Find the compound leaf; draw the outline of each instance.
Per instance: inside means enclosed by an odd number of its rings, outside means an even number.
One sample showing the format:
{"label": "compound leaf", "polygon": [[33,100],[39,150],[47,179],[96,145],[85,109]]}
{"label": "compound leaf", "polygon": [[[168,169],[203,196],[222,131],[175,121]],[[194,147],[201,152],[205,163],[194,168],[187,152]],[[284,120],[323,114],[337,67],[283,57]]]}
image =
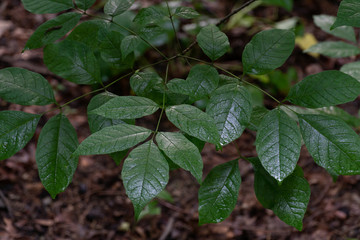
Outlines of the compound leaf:
{"label": "compound leaf", "polygon": [[26,10],[33,13],[38,14],[53,13],[57,13],[74,7],[73,2],[72,0],[21,0]]}
{"label": "compound leaf", "polygon": [[291,102],[294,104],[310,108],[315,108],[326,107],[346,103],[352,101],[359,95],[360,91],[360,82],[348,75],[342,72],[334,70],[324,71],[317,74],[308,76],[298,83],[292,87],[287,98]]}
{"label": "compound leaf", "polygon": [[199,45],[206,55],[213,61],[214,61],[222,56],[229,50],[230,46],[230,44],[228,38],[225,33],[221,32],[217,26],[213,25],[209,25],[205,27],[201,29],[201,30],[197,36],[197,40]]}
{"label": "compound leaf", "polygon": [[173,162],[185,170],[190,171],[192,175],[196,178],[200,184],[202,180],[202,174],[203,164],[200,152],[196,146],[186,138],[183,134],[175,132],[161,132],[156,135],[156,141],[159,147],[166,155]]}
{"label": "compound leaf", "polygon": [[128,35],[130,36],[127,36],[122,40],[121,45],[122,59],[125,60],[128,55],[136,50],[137,48],[141,43],[141,42],[138,36],[132,35]]}
{"label": "compound leaf", "polygon": [[91,111],[90,113],[99,115],[107,118],[116,119],[131,119],[140,118],[152,114],[158,110],[159,108],[158,104],[147,98],[136,96],[119,96],[110,100],[104,104],[97,108]]}
{"label": "compound leaf", "polygon": [[301,134],[296,122],[289,117],[286,113],[279,109],[274,109],[265,115],[259,126],[256,141],[256,149],[261,163],[268,173],[278,181],[281,182],[293,172],[300,155],[301,145]]}
{"label": "compound leaf", "polygon": [[248,124],[250,120],[252,108],[251,101],[251,97],[247,90],[243,87],[236,84],[228,84],[218,89],[211,95],[210,100],[207,106],[206,111],[215,121],[218,131],[220,135],[220,144],[225,145],[231,142],[240,137],[242,133]]}
{"label": "compound leaf", "polygon": [[18,111],[0,111],[0,160],[6,159],[12,156],[24,147],[28,143],[35,133],[36,127],[41,116]]}
{"label": "compound leaf", "polygon": [[323,167],[329,171],[338,175],[352,175],[360,173],[360,137],[343,121],[337,118],[325,115],[298,115],[300,124],[301,131],[303,138],[308,150],[317,164]]}
{"label": "compound leaf", "polygon": [[332,26],[336,19],[336,17],[323,14],[321,15],[316,15],[312,18],[314,18],[314,23],[320,28],[324,31],[334,36],[344,39],[354,42],[356,42],[356,38],[354,29],[352,27],[346,26],[339,27],[335,29],[331,30],[331,26]]}
{"label": "compound leaf", "polygon": [[188,94],[194,98],[194,100],[198,100],[203,98],[207,96],[213,92],[216,88],[218,86],[219,80],[219,75],[217,71],[214,67],[206,65],[197,65],[193,67],[192,67],[188,76],[186,80],[186,85],[185,90],[187,87],[188,93],[184,93],[184,94]]}
{"label": "compound leaf", "polygon": [[130,81],[130,85],[132,89],[138,96],[147,97],[152,99],[155,101],[156,99],[158,103],[159,99],[162,103],[163,99],[163,91],[164,87],[162,83],[163,82],[161,78],[157,73],[151,71],[148,71],[144,72],[138,72],[131,76]]}
{"label": "compound leaf", "polygon": [[22,105],[44,105],[51,104],[56,102],[53,91],[50,85],[46,79],[41,75],[37,73],[24,69],[11,67],[11,68],[0,69],[0,97],[6,101]]}
{"label": "compound leaf", "polygon": [[284,64],[284,63],[291,54],[295,46],[295,35],[292,31],[286,30],[274,29],[263,31],[255,35],[252,39],[246,46],[243,53],[242,59],[245,73],[252,74],[261,75],[271,71],[279,67]]}
{"label": "compound leaf", "polygon": [[355,56],[359,54],[360,54],[360,48],[351,44],[350,44],[343,42],[328,41],[326,42],[322,42],[312,46],[308,49],[303,52],[305,52],[318,53],[323,55],[326,56],[334,58],[341,58]]}
{"label": "compound leaf", "polygon": [[333,29],[342,26],[346,25],[347,26],[360,27],[360,14],[359,16],[360,8],[360,2],[357,0],[344,0],[340,2],[340,5],[338,10],[337,17],[335,22],[332,26],[331,28]]}
{"label": "compound leaf", "polygon": [[302,169],[298,166],[293,173],[283,181],[279,186],[275,179],[270,176],[262,167],[258,159],[254,158],[251,161],[254,167],[255,173],[254,187],[256,196],[259,201],[264,207],[272,210],[281,220],[301,231],[303,226],[302,221],[304,217],[310,197],[310,187],[303,175]]}
{"label": "compound leaf", "polygon": [[222,221],[230,215],[234,208],[236,204],[240,188],[241,180],[240,172],[239,171],[238,160],[234,160],[220,165],[213,168],[207,176],[201,186],[199,190],[198,196],[199,200],[199,224],[210,223],[217,223]]}
{"label": "compound leaf", "polygon": [[37,146],[36,155],[36,160],[41,181],[45,188],[54,199],[57,194],[65,190],[65,189],[70,183],[78,163],[78,158],[72,155],[78,145],[78,141],[76,131],[67,118],[63,115],[59,114],[49,120],[43,128],[40,134]]}
{"label": "compound leaf", "polygon": [[103,154],[107,154],[121,151],[126,150],[145,140],[150,136],[152,132],[148,129],[141,127],[127,124],[123,124],[106,127],[94,133],[84,140],[77,149],[74,155],[86,155]]}
{"label": "compound leaf", "polygon": [[104,61],[111,63],[121,63],[122,59],[121,44],[124,37],[121,33],[114,31],[110,31],[105,28],[103,28],[99,30],[98,36],[99,44],[99,48],[101,52],[101,57],[102,57]]}
{"label": "compound leaf", "polygon": [[53,42],[58,39],[62,37],[67,33],[74,28],[79,21],[82,15],[78,13],[70,12],[71,13],[66,13],[59,16],[46,22],[37,28],[33,35],[29,39],[26,44],[23,51],[30,49],[34,49],[43,47],[43,46]]}
{"label": "compound leaf", "polygon": [[86,10],[90,8],[96,1],[97,0],[75,0],[75,3],[77,7],[83,10]]}
{"label": "compound leaf", "polygon": [[95,56],[90,48],[82,43],[70,40],[66,40],[59,43],[47,45],[44,49],[44,61],[49,70],[58,75],[72,82],[79,84],[93,84],[97,83],[101,81],[99,65]]}
{"label": "compound leaf", "polygon": [[121,14],[128,10],[134,2],[136,0],[107,0],[109,1],[105,4],[104,9],[105,14],[112,16],[120,15]]}
{"label": "compound leaf", "polygon": [[188,7],[180,6],[181,7],[177,7],[175,11],[174,16],[181,17],[187,19],[191,19],[196,18],[200,16],[200,14],[192,8]]}
{"label": "compound leaf", "polygon": [[166,160],[154,143],[150,141],[134,149],[125,160],[122,171],[122,177],[124,186],[127,194],[133,204],[135,212],[135,218],[138,219],[140,213],[143,208],[155,197],[162,191],[163,191],[169,179],[169,166]]}
{"label": "compound leaf", "polygon": [[195,107],[190,105],[182,104],[183,105],[178,105],[170,107],[166,109],[166,114],[169,120],[177,127],[181,130],[188,134],[206,142],[209,142],[218,145],[220,140],[220,136],[217,129],[214,119],[207,114]]}

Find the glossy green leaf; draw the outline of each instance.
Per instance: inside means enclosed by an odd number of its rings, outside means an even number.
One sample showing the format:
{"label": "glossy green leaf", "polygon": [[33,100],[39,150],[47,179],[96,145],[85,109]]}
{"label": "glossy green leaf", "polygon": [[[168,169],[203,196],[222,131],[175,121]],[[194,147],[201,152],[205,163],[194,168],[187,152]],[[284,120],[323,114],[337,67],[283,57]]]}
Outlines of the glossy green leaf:
{"label": "glossy green leaf", "polygon": [[238,164],[238,160],[234,160],[220,165],[213,168],[207,176],[201,186],[198,193],[199,203],[199,224],[210,223],[217,223],[222,221],[228,217],[235,208],[240,188],[241,178]]}
{"label": "glossy green leaf", "polygon": [[336,17],[323,14],[321,15],[317,15],[313,16],[314,20],[314,23],[324,31],[334,36],[344,39],[354,42],[356,42],[356,38],[354,29],[352,27],[346,26],[339,27],[335,29],[331,30],[331,26],[332,26],[336,19]]}
{"label": "glossy green leaf", "polygon": [[359,54],[360,54],[360,48],[351,44],[350,44],[343,42],[328,41],[326,42],[322,42],[315,45],[304,51],[305,52],[317,53],[333,58],[341,58],[355,56]]}
{"label": "glossy green leaf", "polygon": [[131,76],[130,81],[130,85],[132,89],[136,94],[136,95],[144,97],[149,97],[153,95],[158,95],[157,97],[162,99],[163,94],[156,90],[158,86],[159,86],[163,87],[162,80],[160,76],[156,73],[151,71],[147,71],[145,72],[138,72]]}
{"label": "glossy green leaf", "polygon": [[251,101],[251,97],[247,90],[243,87],[235,84],[229,84],[222,87],[218,89],[211,95],[210,100],[207,106],[206,111],[215,121],[218,131],[220,135],[220,144],[225,145],[231,142],[240,137],[250,120],[252,108]]}
{"label": "glossy green leaf", "polygon": [[23,112],[13,111],[0,111],[0,160],[6,159],[12,156],[24,147],[30,141],[34,134],[39,120],[41,116],[27,113]]}
{"label": "glossy green leaf", "polygon": [[251,161],[254,167],[255,173],[254,187],[256,196],[260,203],[266,208],[270,209],[283,221],[301,231],[303,226],[302,221],[306,212],[310,197],[310,187],[303,175],[302,169],[298,166],[293,173],[283,181],[281,185],[278,184],[275,179],[270,176],[261,165],[258,159],[254,158]]}
{"label": "glossy green leaf", "polygon": [[230,48],[230,44],[228,38],[225,33],[221,32],[217,26],[213,25],[209,25],[205,27],[201,29],[201,30],[197,36],[197,40],[199,45],[205,54],[213,61],[214,61],[224,55]]}
{"label": "glossy green leaf", "polygon": [[[118,119],[110,119],[99,115],[88,113],[95,109],[99,107],[109,101],[115,97],[117,97],[118,96],[109,92],[105,92],[97,95],[92,98],[87,108],[88,116],[88,121],[91,132],[94,133],[106,127],[125,123],[125,121]],[[111,153],[110,155],[113,159],[117,165],[119,165],[124,157],[125,157],[128,151],[129,150],[124,150],[120,152]],[[128,120],[127,123],[132,124],[136,123],[135,122],[134,120]]]}
{"label": "glossy green leaf", "polygon": [[216,69],[213,67],[206,65],[197,65],[193,67],[192,67],[188,76],[186,80],[187,86],[188,94],[194,98],[194,100],[198,100],[203,98],[209,95],[215,90],[218,85],[219,81],[219,75]]}
{"label": "glossy green leaf", "polygon": [[79,84],[93,84],[97,83],[101,81],[99,65],[98,66],[97,60],[92,51],[89,47],[81,43],[74,41],[70,40],[66,40],[57,44],[53,44],[47,45],[44,49],[44,62],[50,71],[72,82]]}
{"label": "glossy green leaf", "polygon": [[200,14],[192,8],[188,7],[181,6],[176,8],[174,15],[175,16],[187,19],[191,19],[196,18],[200,16]]}
{"label": "glossy green leaf", "polygon": [[262,120],[269,111],[267,108],[263,107],[256,106],[258,107],[254,107],[254,110],[253,108],[250,120],[248,127],[250,130],[257,131],[259,127]]}
{"label": "glossy green leaf", "polygon": [[55,198],[57,194],[64,191],[67,186],[71,183],[73,175],[77,167],[78,162],[78,158],[72,155],[78,145],[78,141],[76,131],[67,118],[64,115],[60,114],[52,118],[46,123],[41,132],[38,141],[36,153],[36,161],[40,178],[43,185],[53,198]]}
{"label": "glossy green leaf", "polygon": [[140,25],[147,25],[161,22],[166,15],[160,10],[156,7],[152,6],[146,8],[142,8],[133,20],[136,23]]}
{"label": "glossy green leaf", "polygon": [[243,53],[242,58],[244,70],[245,73],[259,75],[264,74],[281,66],[282,66],[291,54],[295,46],[295,35],[292,31],[286,30],[274,29],[263,31],[255,35],[252,39],[246,46]]}
{"label": "glossy green leaf", "polygon": [[125,60],[128,55],[136,50],[141,43],[141,39],[137,36],[133,35],[128,35],[130,36],[127,36],[122,40],[121,45],[122,59]]}
{"label": "glossy green leaf", "polygon": [[166,114],[169,120],[177,127],[181,130],[188,134],[206,142],[209,142],[218,145],[220,141],[220,136],[217,129],[214,119],[194,106],[184,104],[170,107],[166,109]]}
{"label": "glossy green leaf", "polygon": [[114,98],[89,113],[96,114],[107,118],[116,119],[131,119],[140,118],[152,114],[157,111],[159,107],[156,103],[151,100],[147,98],[136,96],[120,96]]}
{"label": "glossy green leaf", "polygon": [[274,109],[267,114],[263,119],[258,129],[256,140],[256,150],[263,166],[270,175],[280,182],[281,182],[293,172],[295,168],[300,155],[301,145],[301,134],[296,122],[289,117],[286,113],[279,109]]}
{"label": "glossy green leaf", "polygon": [[126,124],[117,125],[106,127],[94,133],[84,140],[77,149],[74,155],[84,155],[107,154],[121,151],[126,150],[147,139],[151,134],[151,130],[142,127]]}
{"label": "glossy green leaf", "polygon": [[107,23],[101,20],[91,20],[80,23],[74,30],[73,30],[67,38],[67,40],[71,40],[79,42],[84,44],[90,48],[94,50],[98,50],[100,45],[99,41],[97,39],[98,33],[100,29],[104,29],[108,28],[108,27]]}
{"label": "glossy green leaf", "polygon": [[6,101],[22,105],[44,105],[51,104],[56,102],[53,91],[50,85],[46,79],[41,75],[37,73],[24,69],[18,68],[5,68],[0,70],[0,98]]}
{"label": "glossy green leaf", "polygon": [[108,29],[104,28],[99,30],[98,36],[99,44],[99,48],[101,52],[101,57],[102,57],[104,61],[111,63],[121,63],[123,58],[122,59],[121,44],[124,37],[121,33],[114,31],[109,31]]}
{"label": "glossy green leaf", "polygon": [[360,27],[360,14],[359,16],[360,8],[360,2],[357,0],[342,0],[339,7],[336,20],[332,27],[333,28],[346,25],[347,26]]}
{"label": "glossy green leaf", "polygon": [[293,0],[262,0],[262,2],[268,5],[273,5],[282,7],[289,11],[291,11],[293,8]]}
{"label": "glossy green leaf", "polygon": [[43,46],[53,42],[58,39],[62,37],[67,33],[74,28],[79,21],[82,15],[79,13],[69,12],[71,13],[66,13],[59,16],[46,22],[38,27],[31,37],[30,37],[25,46],[23,51],[30,49],[34,49],[43,47]]}
{"label": "glossy green leaf", "polygon": [[73,4],[72,0],[21,0],[26,10],[30,12],[38,14],[53,13],[57,13],[74,7]]}
{"label": "glossy green leaf", "polygon": [[324,115],[299,115],[300,126],[302,135],[307,148],[317,164],[323,167],[329,171],[338,175],[354,175],[360,173],[360,138],[347,124],[340,120],[340,119]]}
{"label": "glossy green leaf", "polygon": [[360,62],[351,62],[353,63],[349,63],[342,66],[340,70],[341,71],[351,76],[356,79],[360,82]]}
{"label": "glossy green leaf", "polygon": [[75,0],[75,3],[77,7],[83,10],[86,10],[90,8],[96,1],[97,0]]}
{"label": "glossy green leaf", "polygon": [[353,127],[359,127],[360,125],[360,119],[350,114],[342,109],[338,107],[333,106],[314,109],[306,108],[299,107],[294,105],[283,105],[279,107],[297,122],[298,120],[297,114],[317,114],[329,115],[340,119],[345,122],[349,125]]}
{"label": "glossy green leaf", "polygon": [[156,141],[159,147],[171,160],[173,162],[185,170],[190,171],[192,175],[196,178],[200,184],[202,180],[202,174],[203,164],[201,155],[197,147],[184,136],[180,133],[174,132],[161,132],[156,135]]}
{"label": "glossy green leaf", "polygon": [[287,98],[291,102],[294,104],[310,108],[317,108],[331,106],[346,103],[354,100],[360,93],[360,82],[348,75],[339,71],[333,70],[328,71],[324,71],[320,73],[313,75],[308,76],[298,83],[292,87]]}
{"label": "glossy green leaf", "polygon": [[104,7],[104,12],[109,15],[112,16],[120,15],[121,14],[128,10],[134,2],[136,0],[108,0]]}
{"label": "glossy green leaf", "polygon": [[169,167],[166,160],[154,143],[150,141],[133,150],[125,161],[122,170],[122,180],[128,196],[133,204],[135,212],[135,218],[138,219],[140,213],[143,208],[155,197],[162,191],[163,191],[169,179]]}

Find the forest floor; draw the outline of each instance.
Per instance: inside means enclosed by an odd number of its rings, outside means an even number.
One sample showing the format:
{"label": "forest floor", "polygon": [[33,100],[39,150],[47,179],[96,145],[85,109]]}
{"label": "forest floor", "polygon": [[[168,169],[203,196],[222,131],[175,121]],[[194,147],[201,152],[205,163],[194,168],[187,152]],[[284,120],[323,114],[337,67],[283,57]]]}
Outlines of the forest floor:
{"label": "forest floor", "polygon": [[[197,195],[199,184],[187,171],[175,170],[170,173],[170,181],[166,189],[174,199],[172,203],[159,199],[160,215],[148,216],[134,224],[133,208],[125,193],[120,177],[121,167],[117,166],[111,158],[104,156],[85,156],[80,158],[78,168],[69,187],[53,201],[39,180],[35,158],[35,145],[41,129],[39,127],[34,138],[27,147],[11,158],[0,162],[0,240],[7,240],[61,240],[65,239],[86,240],[158,239],[162,240],[219,239],[292,239],[360,239],[360,176],[351,176],[339,177],[336,182],[320,167],[315,164],[304,147],[299,162],[311,187],[311,197],[305,217],[303,231],[300,232],[282,222],[271,211],[264,209],[256,199],[253,188],[254,176],[252,166],[244,160],[239,161],[242,182],[237,204],[231,216],[221,223],[198,226]],[[21,5],[19,0],[1,0],[0,5],[0,69],[7,67],[21,67],[43,74],[57,91],[56,96],[57,100],[63,103],[91,90],[88,86],[77,86],[63,80],[49,72],[43,63],[41,50],[28,51],[21,54],[22,49],[36,27],[54,15],[36,15],[28,13]],[[322,33],[312,24],[312,15],[322,13],[336,15],[337,1],[319,1],[305,0],[296,2],[294,10],[291,14],[279,9],[281,16],[297,16],[306,22],[306,32],[311,32],[320,40],[326,40],[329,36]],[[318,71],[337,68],[350,59],[331,60],[326,58],[317,59],[304,54],[297,48],[289,60],[288,65],[296,65],[299,78]],[[202,153],[204,164],[204,177],[214,166],[237,158],[237,147],[233,145],[226,146],[221,152],[217,152],[212,145],[206,145]],[[89,97],[70,105],[71,111],[68,117],[77,130],[80,142],[90,135],[85,112]],[[254,144],[256,133],[246,130],[237,143],[240,152],[245,156],[256,156]],[[0,101],[0,110],[20,110],[32,113],[47,111],[50,107],[24,107]],[[215,15],[224,16],[229,7],[215,7],[222,4],[233,5],[235,1],[218,1],[214,3],[208,2],[209,11],[214,11]],[[273,6],[255,11],[256,16],[269,17],[279,13]],[[359,99],[353,103],[344,105],[345,109],[353,114],[357,114],[359,107]],[[245,31],[240,30],[228,32],[231,42],[236,42]],[[146,118],[144,124],[155,125],[155,119]],[[233,63],[235,59],[229,59],[228,63]],[[45,125],[45,117],[40,124]]]}

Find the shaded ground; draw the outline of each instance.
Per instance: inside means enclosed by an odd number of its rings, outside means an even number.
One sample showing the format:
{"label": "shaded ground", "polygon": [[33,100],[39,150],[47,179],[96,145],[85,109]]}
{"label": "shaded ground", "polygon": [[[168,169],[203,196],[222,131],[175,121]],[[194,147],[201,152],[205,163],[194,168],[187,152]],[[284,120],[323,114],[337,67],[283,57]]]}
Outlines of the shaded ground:
{"label": "shaded ground", "polygon": [[[39,181],[35,160],[35,141],[31,141],[26,148],[13,157],[0,163],[0,240],[15,239],[19,240],[48,239],[104,239],[108,240],[129,239],[296,239],[333,239],[360,238],[360,176],[341,177],[333,184],[331,177],[321,168],[315,165],[306,150],[302,151],[300,163],[311,186],[312,195],[304,221],[304,230],[299,232],[283,223],[270,211],[263,208],[256,199],[253,189],[254,174],[251,165],[244,161],[240,161],[242,183],[237,205],[230,217],[221,223],[198,226],[197,200],[198,184],[189,173],[179,170],[172,171],[167,189],[174,199],[174,203],[160,201],[162,215],[146,217],[136,224],[133,223],[133,208],[125,193],[120,177],[121,167],[116,166],[110,158],[101,156],[91,157],[81,157],[72,183],[65,192],[59,195],[56,200],[52,200]],[[37,50],[20,54],[21,50],[34,28],[53,15],[34,15],[27,13],[16,0],[1,0],[0,5],[0,68],[13,66],[26,68],[43,74],[57,91],[57,101],[64,102],[89,91],[90,87],[79,87],[64,81],[51,74],[42,63],[42,52]],[[319,40],[323,40],[329,35],[324,35],[311,24],[311,15],[321,13],[336,14],[336,1],[302,1],[296,5],[294,14],[302,18],[310,26],[307,30],[315,33]],[[297,48],[287,64],[296,66],[300,77],[325,69],[336,68],[350,59],[334,61],[325,58],[315,59],[302,54]],[[212,146],[206,144],[203,154],[205,175],[216,165],[237,158],[235,145],[226,146],[222,152],[216,152]],[[85,108],[88,98],[73,104],[68,116],[77,130],[80,142],[89,135],[85,112]],[[240,152],[245,156],[255,156],[254,142],[255,134],[247,130],[237,142]],[[0,100],[0,110],[10,109],[37,113],[45,111],[49,107],[24,107],[8,104]],[[240,40],[245,31],[239,30],[228,33],[232,39],[232,44],[239,44],[239,52],[245,43]],[[276,8],[262,8],[254,13],[258,16],[270,18],[276,16]],[[357,101],[344,107],[355,114],[359,108]],[[216,9],[215,14],[223,15],[226,10],[210,4],[209,11]],[[141,124],[155,125],[154,119],[149,118]],[[229,58],[227,63],[236,64],[238,60]],[[34,139],[38,138],[41,129],[37,129]],[[285,16],[289,14],[281,10],[279,14]],[[164,123],[163,128],[171,127]],[[40,125],[46,122],[43,118]],[[52,115],[46,115],[47,120]],[[232,2],[228,1],[230,7]]]}

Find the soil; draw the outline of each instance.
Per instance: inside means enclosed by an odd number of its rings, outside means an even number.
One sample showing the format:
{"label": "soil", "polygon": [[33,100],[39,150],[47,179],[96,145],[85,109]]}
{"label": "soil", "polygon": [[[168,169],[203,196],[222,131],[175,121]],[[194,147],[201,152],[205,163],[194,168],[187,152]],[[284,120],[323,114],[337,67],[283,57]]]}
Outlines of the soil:
{"label": "soil", "polygon": [[[239,161],[242,182],[237,204],[231,216],[221,223],[198,226],[197,195],[199,184],[188,172],[181,170],[171,171],[169,184],[166,188],[173,198],[173,202],[158,199],[161,215],[146,216],[135,224],[132,205],[125,193],[120,176],[122,165],[118,166],[108,156],[85,156],[80,158],[78,168],[69,187],[53,201],[39,180],[35,158],[36,141],[42,128],[38,128],[34,138],[24,149],[14,156],[0,163],[0,240],[63,240],[67,239],[86,240],[111,240],[158,239],[163,240],[180,239],[280,239],[360,239],[360,176],[341,176],[335,183],[325,170],[315,164],[305,148],[302,149],[299,165],[304,169],[305,176],[311,187],[311,197],[305,217],[303,231],[300,232],[284,223],[275,216],[272,211],[263,208],[256,198],[253,189],[254,176],[252,166],[244,160]],[[28,13],[18,0],[1,0],[0,5],[0,69],[7,67],[21,67],[43,74],[56,91],[56,101],[63,103],[92,90],[87,86],[78,86],[61,79],[49,72],[43,63],[41,50],[34,50],[21,53],[26,41],[40,24],[49,19],[54,18],[55,14],[36,15]],[[293,13],[273,7],[261,7],[251,13],[258,18],[268,19],[275,21],[297,15],[305,24],[307,32],[311,32],[321,41],[332,37],[323,33],[312,24],[312,15],[321,13],[335,15],[339,1],[332,0],[316,1],[296,1]],[[206,145],[202,153],[204,164],[204,177],[214,166],[237,158],[238,149],[245,157],[256,156],[254,144],[255,133],[247,129],[236,144],[231,144],[219,152],[211,145]],[[353,58],[335,60],[322,57],[316,58],[303,54],[297,47],[292,56],[282,69],[295,65],[300,79],[308,74],[329,69],[337,69],[344,63],[357,60]],[[86,116],[86,108],[89,98],[85,98],[72,104],[66,111],[71,122],[77,130],[80,142],[90,134]],[[222,63],[226,65],[235,65],[241,62],[238,57],[249,38],[245,29],[233,29],[228,34],[236,52],[226,56]],[[202,1],[208,12],[217,17],[225,16],[236,1],[222,1]],[[36,106],[25,107],[0,101],[0,110],[19,110],[31,113],[39,113],[49,110],[51,106],[40,107]],[[360,99],[345,105],[344,109],[353,114],[358,114]],[[156,118],[149,117],[137,123],[152,127],[156,126]],[[119,93],[128,94],[128,80],[124,80],[122,88],[114,88]],[[55,113],[49,113],[39,122],[41,127]],[[173,127],[166,121],[162,124],[161,129],[169,129]],[[270,99],[265,99],[266,106],[274,106]],[[147,53],[147,57],[152,58],[154,53]],[[180,69],[178,75],[186,71]],[[151,1],[142,1],[143,5]]]}

